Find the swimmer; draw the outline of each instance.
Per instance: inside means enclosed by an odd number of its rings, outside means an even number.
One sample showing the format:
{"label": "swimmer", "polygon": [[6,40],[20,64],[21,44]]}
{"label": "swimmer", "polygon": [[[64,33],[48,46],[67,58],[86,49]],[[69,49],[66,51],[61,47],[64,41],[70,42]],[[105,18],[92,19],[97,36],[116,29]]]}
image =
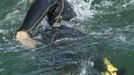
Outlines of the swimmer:
{"label": "swimmer", "polygon": [[73,18],[76,17],[76,14],[73,9],[71,4],[66,0],[28,0],[28,3],[31,5],[29,10],[27,14],[21,27],[17,30],[16,35],[16,40],[17,40],[22,44],[25,46],[27,46],[29,48],[35,48],[37,43],[38,42],[34,40],[30,37],[29,32],[33,31],[39,24],[43,18],[47,17],[46,19],[51,28],[59,28],[54,26],[58,25],[56,24],[59,23],[63,20],[65,21],[69,21]]}

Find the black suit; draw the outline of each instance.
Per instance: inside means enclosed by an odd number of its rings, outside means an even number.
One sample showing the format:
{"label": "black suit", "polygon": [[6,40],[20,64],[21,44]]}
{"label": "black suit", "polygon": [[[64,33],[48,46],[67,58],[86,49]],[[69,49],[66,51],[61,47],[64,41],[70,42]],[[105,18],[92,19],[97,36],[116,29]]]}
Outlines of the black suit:
{"label": "black suit", "polygon": [[48,18],[47,20],[48,22],[51,26],[56,22],[60,22],[62,20],[68,21],[74,17],[76,16],[76,14],[73,10],[72,5],[70,4],[65,0],[36,0],[31,6],[28,12],[22,25],[18,31],[19,31],[23,30],[28,32],[29,31],[33,30],[40,22],[46,15]]}

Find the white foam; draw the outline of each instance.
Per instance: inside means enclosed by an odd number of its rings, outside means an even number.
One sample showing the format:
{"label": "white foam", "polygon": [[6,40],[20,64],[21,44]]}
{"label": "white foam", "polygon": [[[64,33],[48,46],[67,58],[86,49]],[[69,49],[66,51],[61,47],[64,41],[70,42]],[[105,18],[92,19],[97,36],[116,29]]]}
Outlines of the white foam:
{"label": "white foam", "polygon": [[134,6],[134,0],[131,0],[130,3],[131,4],[133,4]]}
{"label": "white foam", "polygon": [[101,2],[101,5],[104,7],[109,7],[113,6],[113,3],[114,2],[105,0]]}
{"label": "white foam", "polygon": [[0,71],[1,73],[4,69],[5,71],[5,68],[1,68]]}
{"label": "white foam", "polygon": [[81,71],[79,75],[87,75],[87,72],[88,74],[90,70],[87,69],[92,68],[93,68],[94,64],[94,63],[88,60],[81,63]]}
{"label": "white foam", "polygon": [[120,34],[120,35],[115,37],[115,40],[119,40],[123,42],[128,42],[126,40],[126,36]]}
{"label": "white foam", "polygon": [[67,0],[70,2],[70,4],[71,2],[74,7],[74,9],[77,14],[77,18],[81,20],[86,20],[84,19],[93,15],[93,14],[90,9],[91,9],[91,7],[93,0],[88,1],[90,2],[86,2],[83,0]]}
{"label": "white foam", "polygon": [[82,70],[80,74],[81,75],[86,75],[87,71],[86,70],[86,65],[83,69],[82,67]]}

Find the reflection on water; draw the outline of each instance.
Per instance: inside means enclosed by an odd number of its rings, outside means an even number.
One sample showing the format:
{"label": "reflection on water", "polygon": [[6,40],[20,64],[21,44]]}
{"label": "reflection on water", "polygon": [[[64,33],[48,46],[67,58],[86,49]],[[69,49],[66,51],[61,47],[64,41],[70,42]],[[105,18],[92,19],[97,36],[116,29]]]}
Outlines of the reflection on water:
{"label": "reflection on water", "polygon": [[45,75],[61,75],[65,74],[74,75],[78,74],[79,75],[94,75],[97,73],[92,67],[92,59],[95,59],[101,56],[106,56],[110,57],[112,61],[117,67],[121,68],[123,67],[127,69],[127,75],[131,75],[134,74],[133,71],[133,63],[134,63],[133,59],[134,53],[133,54],[134,46],[134,37],[133,39],[134,33],[134,18],[133,20],[134,14],[133,16],[134,11],[133,6],[134,8],[134,1],[132,0],[117,0],[119,1],[113,0],[87,0],[83,1],[79,0],[68,0],[75,6],[75,10],[79,16],[70,22],[67,22],[66,25],[71,26],[71,25],[76,27],[75,28],[87,34],[87,35],[88,36],[77,39],[64,41],[54,45],[41,48],[29,50],[24,49],[18,42],[15,42],[14,36],[15,32],[21,24],[28,8],[27,3],[26,5],[26,0],[20,0],[22,1],[15,0],[9,1],[11,0],[8,0],[4,1],[0,1],[0,37],[0,75],[40,75],[38,74]]}

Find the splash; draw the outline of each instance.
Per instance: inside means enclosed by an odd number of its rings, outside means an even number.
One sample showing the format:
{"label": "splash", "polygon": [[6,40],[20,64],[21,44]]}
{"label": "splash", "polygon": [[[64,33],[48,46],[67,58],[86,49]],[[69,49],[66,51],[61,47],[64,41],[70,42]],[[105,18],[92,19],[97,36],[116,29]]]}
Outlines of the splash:
{"label": "splash", "polygon": [[85,0],[67,0],[73,4],[75,12],[77,13],[77,18],[81,20],[86,20],[84,19],[90,17],[94,14],[91,12],[91,7],[93,0],[83,1]]}

